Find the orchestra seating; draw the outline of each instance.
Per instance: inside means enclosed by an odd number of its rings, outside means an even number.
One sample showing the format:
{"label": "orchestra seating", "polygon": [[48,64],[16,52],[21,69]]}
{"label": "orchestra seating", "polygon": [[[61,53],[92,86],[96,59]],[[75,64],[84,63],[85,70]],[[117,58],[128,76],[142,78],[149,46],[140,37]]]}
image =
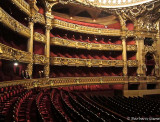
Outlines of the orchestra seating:
{"label": "orchestra seating", "polygon": [[[101,95],[90,94],[90,96],[84,93],[88,91],[82,86],[77,86],[76,90],[75,88],[70,86],[69,87],[49,88],[38,88],[27,89],[21,85],[12,86],[4,87],[0,88],[0,113],[1,121],[5,121],[10,122],[10,121],[23,122],[27,121],[28,122],[43,122],[41,121],[50,122],[57,122],[61,121],[62,122],[83,121],[90,122],[88,121],[110,122],[114,121],[115,122],[128,122],[131,120],[127,120],[127,117],[160,117],[160,108],[159,97],[157,97],[157,100],[154,100],[155,97],[129,97],[129,98],[122,96],[118,96],[108,97]],[[103,85],[97,85],[98,87],[93,91],[97,91],[101,90],[106,91],[105,87],[101,87]],[[91,84],[88,88],[93,86]],[[90,88],[91,92],[93,89]]]}

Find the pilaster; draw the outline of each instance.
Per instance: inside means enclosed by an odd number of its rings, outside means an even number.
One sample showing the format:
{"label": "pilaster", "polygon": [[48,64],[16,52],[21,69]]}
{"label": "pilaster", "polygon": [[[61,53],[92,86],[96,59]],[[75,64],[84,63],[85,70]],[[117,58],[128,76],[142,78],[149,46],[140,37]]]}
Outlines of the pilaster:
{"label": "pilaster", "polygon": [[127,76],[128,73],[127,68],[127,55],[126,42],[126,37],[121,37],[122,41],[123,50],[122,53],[124,64],[123,71],[123,75],[126,76]]}

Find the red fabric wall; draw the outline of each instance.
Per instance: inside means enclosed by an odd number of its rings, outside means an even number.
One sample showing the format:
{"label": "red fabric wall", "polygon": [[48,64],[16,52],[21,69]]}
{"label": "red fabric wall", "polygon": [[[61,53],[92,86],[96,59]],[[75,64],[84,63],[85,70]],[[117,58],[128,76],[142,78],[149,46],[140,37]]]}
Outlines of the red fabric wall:
{"label": "red fabric wall", "polygon": [[44,55],[44,53],[45,45],[42,43],[34,41],[34,45],[33,50],[34,54]]}

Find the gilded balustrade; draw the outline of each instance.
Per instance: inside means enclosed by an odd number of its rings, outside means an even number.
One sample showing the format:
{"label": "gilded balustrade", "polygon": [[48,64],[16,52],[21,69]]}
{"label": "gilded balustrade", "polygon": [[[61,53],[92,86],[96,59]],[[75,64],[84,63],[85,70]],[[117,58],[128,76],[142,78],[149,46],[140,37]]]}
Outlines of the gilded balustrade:
{"label": "gilded balustrade", "polygon": [[24,0],[11,0],[13,4],[14,4],[18,7],[21,9],[19,10],[21,10],[27,14],[30,15],[30,5]]}
{"label": "gilded balustrade", "polygon": [[151,53],[156,52],[156,48],[152,46],[146,46],[145,45],[144,50],[146,53],[149,52]]}
{"label": "gilded balustrade", "polygon": [[128,67],[137,67],[138,65],[138,60],[127,60],[127,63]]}
{"label": "gilded balustrade", "polygon": [[62,66],[60,65],[75,66],[81,66],[96,67],[113,67],[111,66],[118,67],[123,67],[123,60],[106,60],[92,59],[88,59],[72,58],[56,57],[51,57],[50,60],[50,64],[53,65],[58,65]]}
{"label": "gilded balustrade", "polygon": [[73,31],[78,32],[86,33],[91,34],[101,35],[112,36],[121,36],[121,31],[117,29],[109,29],[97,28],[85,26],[74,24],[63,21],[62,20],[54,19],[52,23],[53,27],[56,27],[64,29]]}
{"label": "gilded balustrade", "polygon": [[44,15],[41,14],[37,12],[37,13],[34,14],[33,17],[35,23],[37,23],[37,22],[41,24],[45,24],[45,19]]}
{"label": "gilded balustrade", "polygon": [[150,77],[152,76],[147,77],[148,80],[142,80],[142,78],[135,76],[126,77],[124,76],[109,76],[105,77],[64,77],[50,78],[32,79],[14,80],[14,82],[12,81],[8,81],[0,82],[0,87],[3,87],[15,85],[19,85],[19,84],[23,85],[28,88],[39,87],[53,87],[66,86],[77,85],[81,85],[88,84],[86,85],[97,84],[118,84],[135,83],[148,82],[152,83],[156,83],[160,82],[154,77]]}
{"label": "gilded balustrade", "polygon": [[127,45],[127,51],[137,51],[137,45]]}
{"label": "gilded balustrade", "polygon": [[37,33],[39,32],[34,32],[34,40],[37,40],[35,41],[46,43],[46,36],[43,34]]}
{"label": "gilded balustrade", "polygon": [[81,49],[96,50],[102,50],[111,51],[113,50],[118,51],[122,51],[122,45],[106,44],[98,44],[94,43],[82,42],[75,41],[66,39],[58,38],[59,37],[55,37],[51,38],[51,44],[54,45],[65,46],[75,48]]}
{"label": "gilded balustrade", "polygon": [[21,34],[22,35],[27,36],[25,37],[30,37],[30,29],[22,24],[20,23],[12,17],[7,13],[0,7],[0,22],[4,24],[8,27],[14,31],[16,31],[16,32]]}
{"label": "gilded balustrade", "polygon": [[28,52],[23,51],[16,49],[13,48],[0,43],[0,58],[4,59],[15,60],[16,60],[20,62],[26,62],[27,63],[31,61],[32,59],[31,54]]}
{"label": "gilded balustrade", "polygon": [[46,64],[47,63],[49,59],[47,58],[45,57],[47,56],[42,55],[34,54],[33,58],[33,62],[36,64]]}

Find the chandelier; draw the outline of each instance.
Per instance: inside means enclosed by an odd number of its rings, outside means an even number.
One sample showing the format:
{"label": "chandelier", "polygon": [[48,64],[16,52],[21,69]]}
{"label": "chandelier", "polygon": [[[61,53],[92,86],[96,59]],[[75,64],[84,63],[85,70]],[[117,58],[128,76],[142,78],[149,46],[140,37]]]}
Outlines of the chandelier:
{"label": "chandelier", "polygon": [[153,0],[77,0],[77,1],[82,3],[85,4],[94,6],[98,7],[107,8],[116,8],[133,6],[146,3],[148,2],[155,1]]}

